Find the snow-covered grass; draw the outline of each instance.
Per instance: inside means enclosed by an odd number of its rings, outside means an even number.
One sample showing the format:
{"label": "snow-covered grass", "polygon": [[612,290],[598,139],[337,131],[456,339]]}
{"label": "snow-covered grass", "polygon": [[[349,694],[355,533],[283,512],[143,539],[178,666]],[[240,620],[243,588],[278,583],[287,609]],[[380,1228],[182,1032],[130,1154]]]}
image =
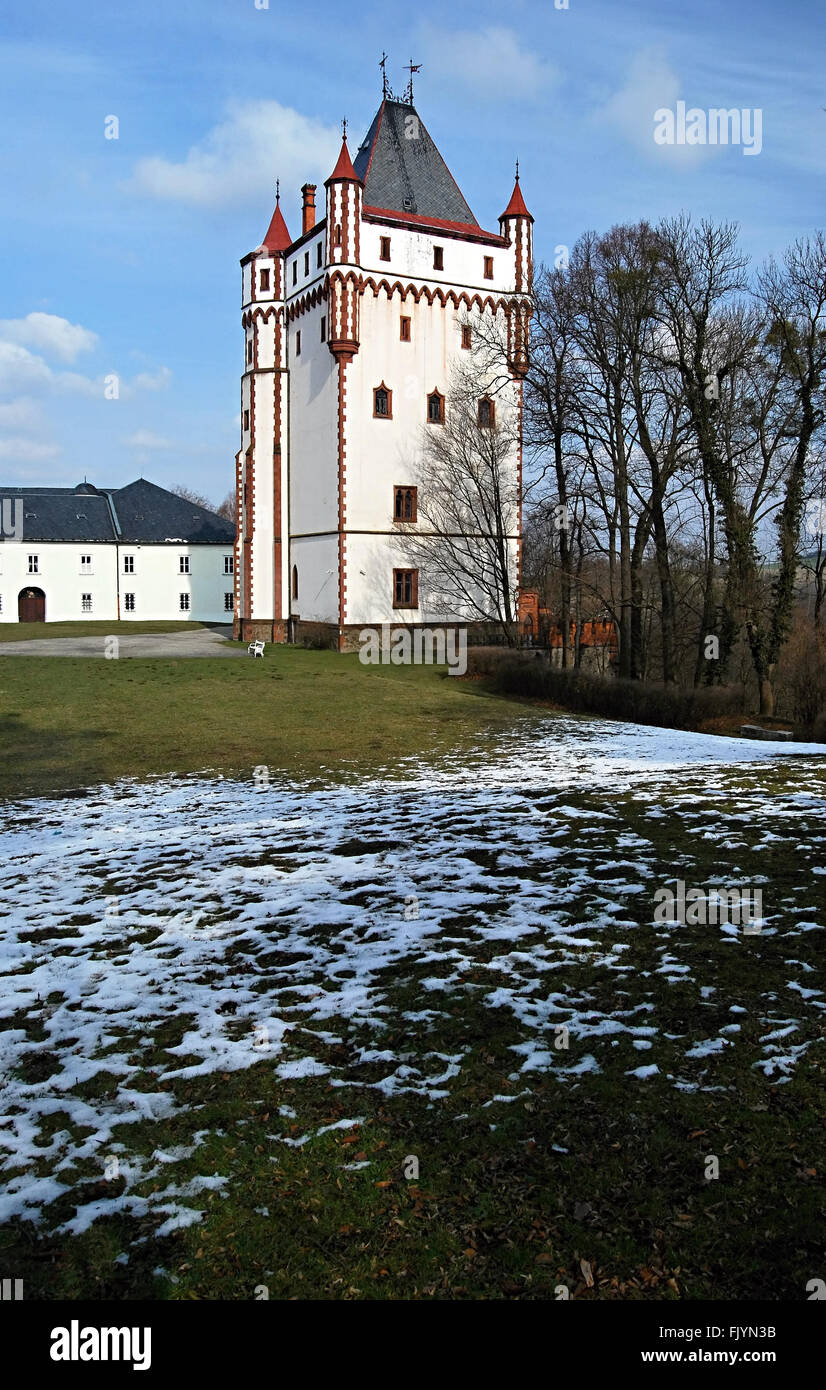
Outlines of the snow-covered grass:
{"label": "snow-covered grass", "polygon": [[[112,785],[75,799],[7,803],[2,836],[5,888],[0,914],[0,1143],[4,1151],[0,1223],[31,1220],[63,1241],[105,1218],[127,1216],[143,1223],[137,1243],[184,1230],[231,1196],[236,1182],[221,1141],[220,1091],[238,1086],[253,1109],[266,1095],[267,1123],[256,1139],[271,1165],[344,1141],[388,1106],[445,1116],[441,1143],[458,1121],[495,1131],[555,1086],[561,1096],[605,1095],[607,1085],[639,1097],[726,1097],[730,1105],[757,1104],[821,1061],[826,1005],[822,982],[826,781],[822,748],[761,744],[596,721],[526,718],[497,744],[428,762],[417,758],[356,786],[294,786],[191,777]],[[749,884],[763,889],[763,930],[754,937],[733,926],[654,924],[654,891],[680,878],[691,886]],[[340,1149],[339,1182],[374,1182],[384,1176],[381,1159]],[[305,1092],[313,1117],[291,1122]]]}

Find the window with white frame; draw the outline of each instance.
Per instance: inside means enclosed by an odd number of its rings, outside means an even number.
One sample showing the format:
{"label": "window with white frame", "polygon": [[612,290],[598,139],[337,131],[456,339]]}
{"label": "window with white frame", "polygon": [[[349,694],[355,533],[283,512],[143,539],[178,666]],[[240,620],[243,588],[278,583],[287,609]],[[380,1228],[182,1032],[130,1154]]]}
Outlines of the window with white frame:
{"label": "window with white frame", "polygon": [[224,610],[228,612],[232,612],[234,607],[234,597],[233,592],[229,591],[224,593]]}
{"label": "window with white frame", "polygon": [[35,574],[39,573],[39,556],[35,554],[30,554],[28,557],[28,574]]}
{"label": "window with white frame", "polygon": [[224,556],[224,575],[234,574],[234,556]]}
{"label": "window with white frame", "polygon": [[81,573],[92,573],[92,556],[89,554],[81,554],[80,559],[80,563]]}
{"label": "window with white frame", "polygon": [[179,573],[186,574],[190,573],[190,557],[187,555],[183,555],[179,557]]}
{"label": "window with white frame", "polygon": [[130,555],[126,555],[123,557],[124,567],[123,572],[126,574],[134,574],[134,556]]}
{"label": "window with white frame", "polygon": [[82,612],[87,613],[92,612],[92,595],[88,593],[83,593],[81,597],[81,604]]}
{"label": "window with white frame", "polygon": [[135,612],[135,597],[134,593],[126,593],[124,596],[124,607],[126,612]]}
{"label": "window with white frame", "polygon": [[190,607],[191,597],[189,593],[181,593],[179,597],[179,603],[180,611],[185,612],[190,611]]}

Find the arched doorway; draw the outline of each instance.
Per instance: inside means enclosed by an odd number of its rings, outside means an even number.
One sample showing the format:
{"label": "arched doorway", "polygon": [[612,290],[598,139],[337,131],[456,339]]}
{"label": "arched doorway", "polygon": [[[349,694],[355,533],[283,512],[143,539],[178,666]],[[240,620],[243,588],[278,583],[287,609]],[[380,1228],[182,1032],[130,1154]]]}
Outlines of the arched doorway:
{"label": "arched doorway", "polygon": [[23,588],[18,595],[18,617],[20,622],[45,622],[45,594],[40,588]]}

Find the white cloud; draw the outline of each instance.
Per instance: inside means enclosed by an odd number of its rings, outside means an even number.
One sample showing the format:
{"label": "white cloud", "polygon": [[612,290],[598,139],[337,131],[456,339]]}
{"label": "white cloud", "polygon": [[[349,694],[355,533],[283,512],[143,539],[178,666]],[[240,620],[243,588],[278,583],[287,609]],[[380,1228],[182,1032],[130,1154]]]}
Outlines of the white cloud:
{"label": "white cloud", "polygon": [[660,161],[664,158],[678,159],[683,163],[698,162],[714,147],[694,145],[659,145],[654,141],[655,113],[662,108],[676,109],[676,101],[687,98],[681,80],[670,66],[665,50],[660,46],[652,46],[641,50],[634,56],[624,83],[595,114],[596,123],[611,126],[639,150]]}
{"label": "white cloud", "polygon": [[505,27],[496,26],[450,33],[428,26],[423,31],[428,72],[471,90],[480,98],[499,103],[509,99],[535,98],[558,78],[558,70],[543,60],[528,48],[521,46],[516,31]]}
{"label": "white cloud", "polygon": [[35,440],[25,437],[10,437],[0,438],[0,459],[15,459],[29,461],[39,461],[56,458],[62,451],[58,445]]}
{"label": "white cloud", "polygon": [[327,126],[275,101],[262,100],[231,103],[226,119],[209,131],[201,142],[191,147],[182,162],[159,156],[144,157],[136,165],[129,185],[133,190],[160,199],[181,201],[199,205],[220,205],[266,192],[274,192],[275,179],[280,178],[283,193],[297,192],[304,181],[323,181],[331,172],[341,143],[338,128]]}
{"label": "white cloud", "polygon": [[171,369],[165,366],[161,366],[156,373],[143,372],[136,375],[131,384],[132,389],[139,390],[163,390],[168,387],[173,375]]}
{"label": "white cloud", "polygon": [[89,329],[71,323],[63,317],[43,312],[32,312],[22,319],[0,320],[0,338],[7,342],[30,346],[49,356],[65,362],[73,362],[80,353],[92,350],[98,343],[97,335]]}
{"label": "white cloud", "polygon": [[126,446],[136,448],[154,450],[167,450],[175,447],[173,442],[148,430],[138,429],[129,436],[123,439],[122,443]]}

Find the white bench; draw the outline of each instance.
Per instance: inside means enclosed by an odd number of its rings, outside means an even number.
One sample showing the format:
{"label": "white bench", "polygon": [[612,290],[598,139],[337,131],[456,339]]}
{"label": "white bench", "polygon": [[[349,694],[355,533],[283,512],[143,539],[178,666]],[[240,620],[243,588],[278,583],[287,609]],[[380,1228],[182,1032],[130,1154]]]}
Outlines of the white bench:
{"label": "white bench", "polygon": [[259,656],[263,659],[265,646],[265,642],[261,640],[256,640],[248,645],[248,654],[252,655],[254,658]]}

